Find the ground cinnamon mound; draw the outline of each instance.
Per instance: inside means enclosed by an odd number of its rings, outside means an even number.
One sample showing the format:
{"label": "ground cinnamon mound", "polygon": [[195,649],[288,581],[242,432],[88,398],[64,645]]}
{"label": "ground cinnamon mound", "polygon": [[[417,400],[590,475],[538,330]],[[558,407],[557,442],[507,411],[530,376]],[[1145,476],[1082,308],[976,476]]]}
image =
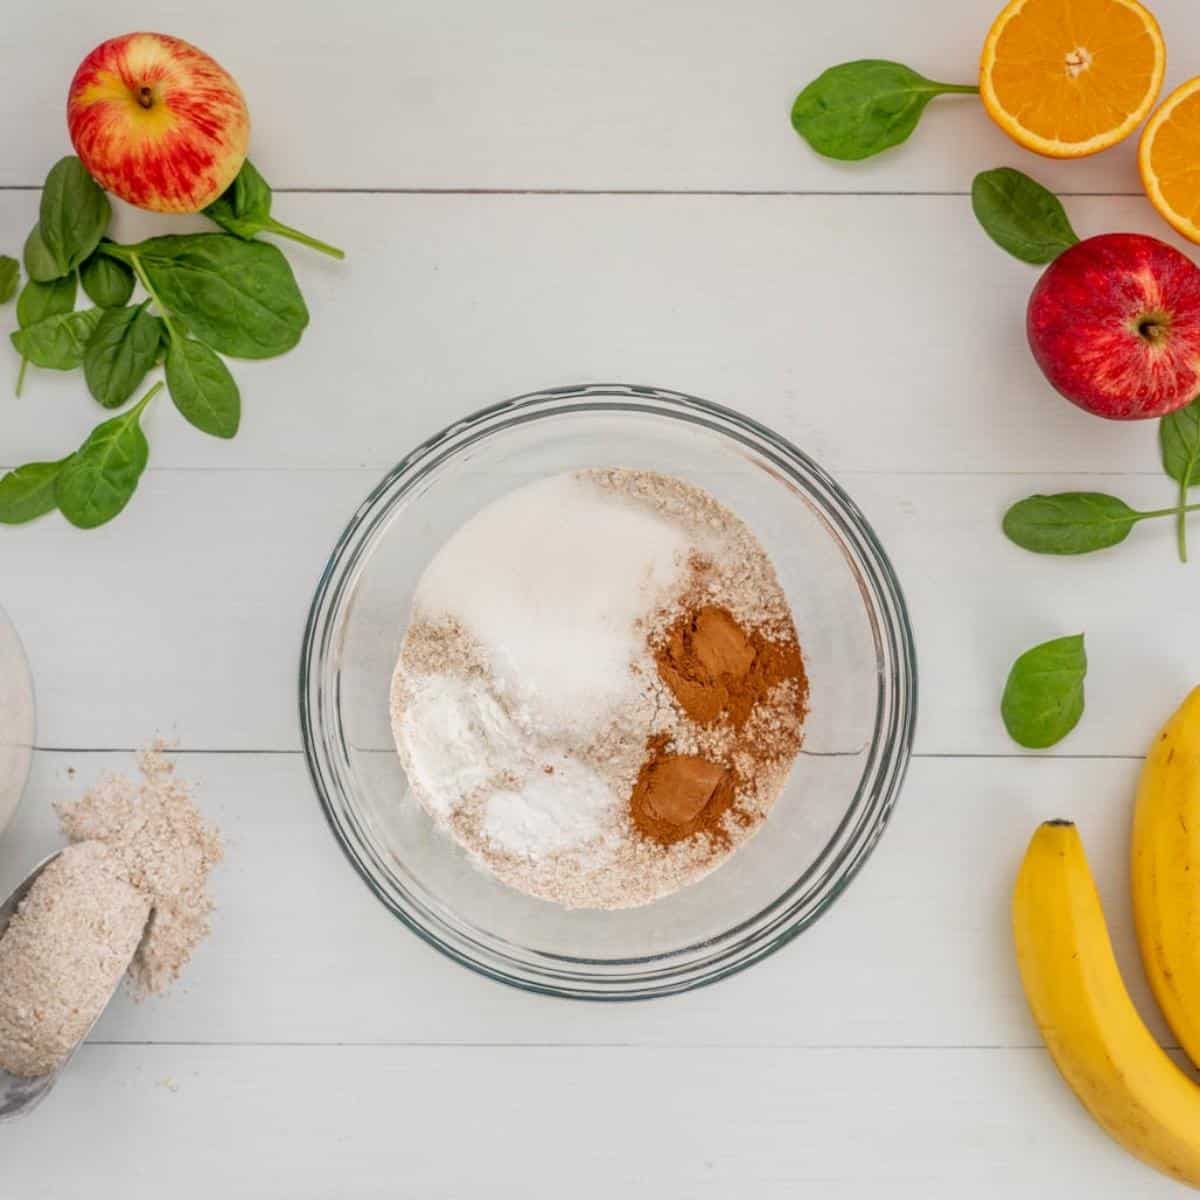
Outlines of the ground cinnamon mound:
{"label": "ground cinnamon mound", "polygon": [[723,726],[735,734],[719,754],[706,756],[679,753],[668,734],[652,736],[630,797],[630,818],[638,834],[664,846],[704,833],[716,847],[729,844],[729,819],[743,825],[751,818],[738,806],[741,795],[754,793],[757,775],[792,758],[798,752],[809,689],[801,650],[793,637],[771,640],[758,631],[746,632],[726,608],[711,603],[684,613],[668,628],[655,652],[658,673],[689,719],[702,727]]}
{"label": "ground cinnamon mound", "polygon": [[807,683],[802,654],[795,640],[770,641],[757,631],[745,633],[726,608],[709,604],[691,613],[685,613],[669,630],[656,655],[658,672],[688,716],[702,725],[724,718],[737,730],[745,725],[756,705],[776,686],[786,681],[796,681],[802,694],[807,695]]}
{"label": "ground cinnamon mound", "polygon": [[670,739],[667,735],[658,735],[649,739],[646,757],[633,787],[630,812],[635,831],[664,846],[702,832],[717,833],[719,841],[728,842],[727,836],[722,836],[721,821],[736,801],[736,780],[733,771],[699,756],[674,754],[669,751]]}

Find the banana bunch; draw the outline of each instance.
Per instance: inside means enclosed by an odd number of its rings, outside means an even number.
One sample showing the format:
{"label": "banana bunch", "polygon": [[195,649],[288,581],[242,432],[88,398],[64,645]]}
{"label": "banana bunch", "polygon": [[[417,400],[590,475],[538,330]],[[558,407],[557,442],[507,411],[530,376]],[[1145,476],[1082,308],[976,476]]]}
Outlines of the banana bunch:
{"label": "banana bunch", "polygon": [[[1078,832],[1071,822],[1051,821],[1036,830],[1020,869],[1013,896],[1013,929],[1020,974],[1035,1021],[1060,1072],[1101,1126],[1135,1156],[1175,1179],[1200,1189],[1200,1087],[1168,1057],[1142,1022],[1121,979],[1099,899]],[[1197,687],[1160,733],[1144,765],[1137,796],[1132,837],[1132,886],[1137,933],[1145,969],[1168,1024],[1194,1063],[1200,1066],[1200,691]]]}

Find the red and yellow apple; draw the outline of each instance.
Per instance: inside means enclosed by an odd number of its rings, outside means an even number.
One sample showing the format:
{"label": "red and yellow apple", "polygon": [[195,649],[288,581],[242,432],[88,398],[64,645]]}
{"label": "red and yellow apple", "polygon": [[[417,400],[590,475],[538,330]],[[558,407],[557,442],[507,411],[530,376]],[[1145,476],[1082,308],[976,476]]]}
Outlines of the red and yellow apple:
{"label": "red and yellow apple", "polygon": [[1050,383],[1065,397],[1091,413],[1110,419],[1125,420],[1158,417],[1188,404],[1200,391],[1200,269],[1183,253],[1156,238],[1140,234],[1118,233],[1089,238],[1070,247],[1050,263],[1032,293],[1027,310],[1027,335],[1033,354]]}
{"label": "red and yellow apple", "polygon": [[135,206],[161,212],[199,212],[231,184],[246,156],[250,128],[247,107],[237,83],[217,62],[193,45],[168,35],[140,32],[109,39],[90,52],[77,69],[69,91],[67,113],[70,136],[82,164],[102,187]]}

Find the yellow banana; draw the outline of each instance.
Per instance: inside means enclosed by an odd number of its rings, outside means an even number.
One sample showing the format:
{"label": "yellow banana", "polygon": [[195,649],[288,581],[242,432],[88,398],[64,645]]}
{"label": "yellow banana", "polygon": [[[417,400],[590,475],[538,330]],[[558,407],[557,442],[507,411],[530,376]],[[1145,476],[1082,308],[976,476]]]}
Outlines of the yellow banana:
{"label": "yellow banana", "polygon": [[1195,689],[1158,735],[1143,767],[1136,802],[1133,828],[1131,875],[1135,920],[1144,966],[1156,998],[1174,1034],[1194,1063],[1200,1064],[1200,690]]}
{"label": "yellow banana", "polygon": [[1013,899],[1014,938],[1022,982],[1038,1028],[1060,1072],[1098,1123],[1133,1155],[1175,1179],[1200,1188],[1200,1089],[1171,1061],[1142,1022],[1126,991],[1115,960],[1099,898],[1076,827],[1068,822],[1048,822],[1035,831],[1018,876]]}

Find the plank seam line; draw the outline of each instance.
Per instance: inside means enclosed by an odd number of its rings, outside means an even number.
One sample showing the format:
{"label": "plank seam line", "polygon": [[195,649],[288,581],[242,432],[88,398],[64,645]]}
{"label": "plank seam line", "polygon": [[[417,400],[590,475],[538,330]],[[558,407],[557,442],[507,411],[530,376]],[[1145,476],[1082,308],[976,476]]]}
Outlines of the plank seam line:
{"label": "plank seam line", "polygon": [[[298,1041],[292,1040],[260,1041],[140,1040],[89,1039],[85,1046],[124,1047],[262,1048],[433,1049],[507,1049],[517,1051],[536,1049],[572,1050],[626,1050],[667,1052],[705,1050],[723,1052],[791,1050],[805,1052],[1022,1052],[1046,1051],[1042,1044],[1028,1043],[1009,1045],[985,1043],[971,1044],[835,1044],[770,1042],[717,1044],[696,1042],[662,1044],[629,1042],[420,1041]],[[1163,1046],[1169,1051],[1176,1047]]]}
{"label": "plank seam line", "polygon": [[[273,188],[276,194],[309,195],[450,196],[681,197],[805,197],[828,198],[848,197],[969,198],[971,192],[963,190],[906,190],[884,189],[843,190],[827,189],[664,189],[642,188],[523,188],[418,187],[298,186]],[[1140,198],[1144,193],[1131,191],[1061,191],[1056,194],[1064,198]],[[9,184],[0,186],[0,193],[39,192],[42,184]]]}
{"label": "plank seam line", "polygon": [[[1145,756],[1140,754],[1098,753],[1093,754],[1083,753],[1062,754],[1009,752],[962,752],[922,751],[911,754],[912,760],[1001,760],[1054,761],[1120,761],[1141,762]],[[304,754],[302,748],[264,748],[168,747],[170,755],[255,756],[299,757]],[[70,746],[47,744],[39,744],[32,747],[34,752],[43,754],[137,754],[143,747],[131,746]],[[809,751],[809,757],[853,757],[856,752],[833,752],[826,754]],[[359,748],[361,753],[393,754],[391,749]]]}

